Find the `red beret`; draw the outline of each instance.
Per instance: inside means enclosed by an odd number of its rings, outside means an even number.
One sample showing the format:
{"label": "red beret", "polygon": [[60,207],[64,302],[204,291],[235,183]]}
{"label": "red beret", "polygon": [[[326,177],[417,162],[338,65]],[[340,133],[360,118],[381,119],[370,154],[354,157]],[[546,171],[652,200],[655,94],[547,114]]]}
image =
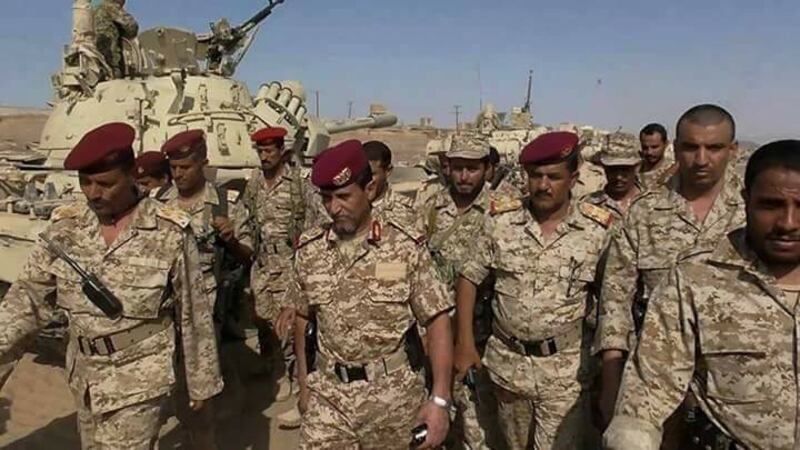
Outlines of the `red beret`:
{"label": "red beret", "polygon": [[283,128],[279,127],[266,127],[259,130],[251,135],[251,140],[256,144],[265,144],[272,140],[276,140],[283,141],[287,134],[287,130]]}
{"label": "red beret", "polygon": [[519,157],[519,161],[521,165],[536,164],[540,165],[557,163],[566,159],[574,153],[578,147],[579,138],[575,133],[564,131],[547,132],[539,136],[524,147]]}
{"label": "red beret", "polygon": [[321,189],[337,189],[348,185],[356,180],[369,166],[368,159],[359,140],[347,140],[322,152],[315,158],[312,170],[311,180],[314,185]]}
{"label": "red beret", "polygon": [[68,170],[75,170],[82,171],[91,170],[98,171],[109,170],[122,161],[132,161],[134,157],[132,146],[135,136],[135,129],[128,124],[116,122],[103,125],[86,133],[68,155],[64,161],[64,168]]}
{"label": "red beret", "polygon": [[140,154],[136,159],[134,169],[134,177],[155,176],[161,176],[169,171],[169,167],[168,162],[163,153],[156,151],[150,151]]}
{"label": "red beret", "polygon": [[206,147],[205,136],[202,130],[195,129],[181,132],[177,134],[165,142],[161,149],[168,159],[183,159],[189,156],[196,151],[205,151]]}

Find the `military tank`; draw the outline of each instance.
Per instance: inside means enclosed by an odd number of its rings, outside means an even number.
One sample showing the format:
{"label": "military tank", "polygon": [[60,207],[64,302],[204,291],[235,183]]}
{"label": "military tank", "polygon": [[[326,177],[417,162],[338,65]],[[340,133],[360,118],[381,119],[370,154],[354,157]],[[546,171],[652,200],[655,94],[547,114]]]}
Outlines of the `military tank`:
{"label": "military tank", "polygon": [[31,146],[37,155],[36,159],[0,158],[0,248],[4,261],[0,266],[0,294],[14,281],[37,234],[46,224],[53,209],[79,194],[76,174],[63,170],[63,162],[70,150],[86,132],[106,122],[126,122],[136,129],[134,148],[137,153],[157,149],[171,136],[188,129],[202,129],[206,132],[210,175],[220,183],[239,189],[252,169],[261,164],[248,136],[266,125],[286,128],[288,132],[287,140],[298,163],[307,163],[320,151],[329,146],[332,135],[351,130],[392,126],[398,121],[393,114],[381,114],[347,121],[327,122],[308,114],[304,88],[299,81],[272,81],[261,84],[254,97],[244,83],[234,78],[235,70],[249,49],[261,24],[284,0],[271,0],[253,16],[238,26],[233,26],[225,19],[212,23],[208,33],[200,34],[178,28],[161,26],[142,31],[136,39],[123,41],[124,76],[117,78],[96,48],[91,0],[73,0],[72,40],[65,50],[63,67],[52,79],[54,98],[51,111],[38,142]]}

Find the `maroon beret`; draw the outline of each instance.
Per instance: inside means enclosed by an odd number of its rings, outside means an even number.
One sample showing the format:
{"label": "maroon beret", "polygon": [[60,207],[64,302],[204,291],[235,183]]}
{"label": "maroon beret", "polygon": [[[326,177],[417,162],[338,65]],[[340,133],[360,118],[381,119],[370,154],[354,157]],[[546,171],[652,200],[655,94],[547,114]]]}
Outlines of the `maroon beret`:
{"label": "maroon beret", "polygon": [[348,185],[356,180],[369,166],[368,159],[359,140],[347,140],[322,152],[315,158],[312,170],[311,180],[314,185],[321,189],[337,189]]}
{"label": "maroon beret", "polygon": [[287,130],[283,128],[279,127],[266,127],[257,131],[251,135],[251,140],[257,145],[262,144],[266,144],[270,141],[274,140],[283,141],[287,134]]}
{"label": "maroon beret", "polygon": [[574,153],[578,147],[579,138],[575,133],[564,131],[547,132],[539,136],[524,147],[519,157],[520,165],[537,164],[537,165],[558,163],[566,159]]}
{"label": "maroon beret", "polygon": [[204,132],[201,130],[195,129],[181,132],[177,134],[165,142],[161,149],[168,159],[183,159],[198,151],[206,151],[206,144]]}
{"label": "maroon beret", "polygon": [[138,178],[146,176],[156,176],[160,177],[169,171],[169,164],[163,153],[156,151],[150,151],[140,154],[136,159],[134,169],[134,176]]}
{"label": "maroon beret", "polygon": [[109,170],[114,166],[123,161],[132,161],[134,157],[132,145],[135,138],[135,129],[128,124],[116,122],[103,125],[86,133],[70,152],[64,161],[64,169],[82,171],[91,170],[98,171]]}

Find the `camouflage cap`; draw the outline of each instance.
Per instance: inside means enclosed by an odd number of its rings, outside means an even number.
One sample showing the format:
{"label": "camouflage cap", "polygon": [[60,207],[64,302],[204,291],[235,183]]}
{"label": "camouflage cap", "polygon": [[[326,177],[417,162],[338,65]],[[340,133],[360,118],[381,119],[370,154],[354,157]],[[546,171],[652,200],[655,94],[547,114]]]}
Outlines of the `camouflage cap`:
{"label": "camouflage cap", "polygon": [[598,156],[599,163],[604,166],[631,166],[639,164],[642,161],[637,147],[638,143],[635,136],[630,134],[618,132],[619,133],[613,133],[607,136],[606,141]]}
{"label": "camouflage cap", "polygon": [[489,145],[486,140],[476,136],[458,135],[453,137],[450,147],[445,156],[448,158],[456,158],[478,160],[488,158],[489,154]]}

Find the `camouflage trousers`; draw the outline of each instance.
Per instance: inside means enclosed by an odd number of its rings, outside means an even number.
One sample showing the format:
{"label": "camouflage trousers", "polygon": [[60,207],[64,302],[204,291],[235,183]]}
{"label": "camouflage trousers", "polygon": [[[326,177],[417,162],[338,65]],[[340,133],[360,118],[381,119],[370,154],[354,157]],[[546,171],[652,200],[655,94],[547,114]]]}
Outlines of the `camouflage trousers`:
{"label": "camouflage trousers", "polygon": [[498,402],[499,420],[506,439],[512,449],[557,450],[592,450],[600,448],[600,434],[592,425],[589,393],[586,387],[591,374],[587,353],[580,348],[566,349],[548,357],[528,357],[515,353],[493,336],[488,343],[484,363],[489,369]]}
{"label": "camouflage trousers", "polygon": [[300,438],[300,449],[375,450],[408,449],[417,413],[427,398],[422,375],[405,367],[374,381],[357,381],[349,384],[343,383],[332,373],[314,372],[308,376],[308,385],[311,392],[308,408],[302,419]]}
{"label": "camouflage trousers", "polygon": [[497,418],[497,404],[491,386],[478,386],[480,397],[480,404],[475,404],[474,395],[463,382],[455,382],[453,389],[453,398],[456,409],[456,415],[451,430],[456,442],[451,447],[455,449],[474,450],[504,449],[508,447],[503,442],[502,436],[498,436],[499,426]]}
{"label": "camouflage trousers", "polygon": [[166,406],[168,402],[166,396],[161,396],[156,398],[122,408],[118,410],[96,415],[84,407],[78,406],[78,424],[83,450],[150,450],[156,448],[160,429],[165,420]]}

